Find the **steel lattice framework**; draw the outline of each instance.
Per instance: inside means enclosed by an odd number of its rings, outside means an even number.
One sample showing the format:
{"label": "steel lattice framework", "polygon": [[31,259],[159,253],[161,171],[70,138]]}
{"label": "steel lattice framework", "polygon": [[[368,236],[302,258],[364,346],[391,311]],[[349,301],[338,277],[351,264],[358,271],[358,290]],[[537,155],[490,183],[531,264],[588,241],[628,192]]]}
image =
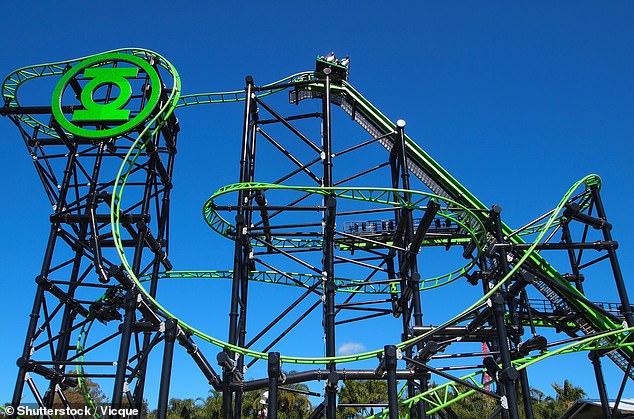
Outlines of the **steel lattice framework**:
{"label": "steel lattice framework", "polygon": [[[108,381],[112,408],[142,407],[151,350],[163,348],[157,416],[166,418],[174,351],[177,343],[190,355],[212,388],[222,393],[224,418],[240,417],[244,391],[269,390],[265,404],[268,417],[277,418],[279,391],[293,391],[288,385],[318,380],[325,381],[323,400],[307,416],[336,418],[340,383],[347,380],[387,380],[386,403],[378,405],[359,399],[357,406],[383,408],[376,416],[426,418],[477,391],[500,401],[496,414],[517,419],[521,408],[532,418],[527,367],[555,355],[583,351],[590,354],[605,415],[610,413],[600,359],[607,355],[624,373],[619,399],[628,377],[633,379],[631,334],[634,320],[600,192],[601,180],[593,174],[574,184],[553,210],[514,230],[501,220],[501,207],[484,205],[405,134],[405,121],[392,122],[347,82],[348,60],[318,56],[315,71],[303,72],[260,87],[248,76],[244,91],[181,95],[179,75],[170,63],[154,51],[122,49],[79,59],[26,67],[9,74],[2,86],[4,105],[0,112],[17,126],[52,207],[50,233],[37,286],[11,407],[17,409],[24,397],[33,397],[40,407],[71,406],[64,389],[79,387],[86,405],[94,407],[86,379]],[[175,270],[168,257],[170,195],[179,124],[176,114],[190,106],[244,102],[238,182],[215,191],[203,207],[203,217],[211,229],[234,244],[233,269],[199,271]],[[232,286],[227,341],[186,323],[155,299],[162,278],[230,279]],[[422,293],[460,280],[475,286],[474,303],[437,327],[424,324]],[[251,282],[296,286],[297,298],[271,309],[279,312],[254,333],[246,334]],[[352,324],[360,334],[371,331],[376,319],[393,317],[400,337],[381,348],[353,355],[336,355],[337,331]],[[583,292],[584,272],[600,263],[609,264],[620,303],[592,303]],[[321,309],[315,333],[324,334],[324,351],[293,355],[279,350],[295,328],[306,326]],[[51,105],[32,104],[18,93],[22,85],[42,78],[56,83]],[[334,121],[337,107],[365,132],[365,139],[349,138]],[[443,248],[456,265],[430,276],[425,264]],[[542,255],[560,252],[569,263],[563,275]],[[266,360],[269,374],[261,379],[244,374],[258,360]],[[541,328],[553,328],[569,336],[553,343],[536,332]],[[281,364],[307,365],[306,370],[285,374]],[[439,386],[430,386],[431,374],[447,381]],[[359,368],[378,357],[373,369]],[[209,352],[215,355],[218,367],[209,362]],[[518,406],[518,391],[523,393],[524,406]],[[307,308],[299,315],[294,310],[302,305]],[[289,104],[277,103],[286,94]]]}

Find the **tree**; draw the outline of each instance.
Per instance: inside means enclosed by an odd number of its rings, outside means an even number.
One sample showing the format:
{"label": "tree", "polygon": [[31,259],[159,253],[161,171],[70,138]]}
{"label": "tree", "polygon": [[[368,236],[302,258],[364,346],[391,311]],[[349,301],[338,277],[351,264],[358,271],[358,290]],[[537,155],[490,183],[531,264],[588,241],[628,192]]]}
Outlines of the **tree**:
{"label": "tree", "polygon": [[[387,403],[387,382],[375,380],[363,380],[359,381],[344,381],[344,385],[339,394],[339,404],[354,403],[366,403],[370,404],[381,403]],[[362,418],[371,415],[371,407],[342,407],[338,408],[337,417],[344,419],[351,419]]]}
{"label": "tree", "polygon": [[[206,398],[186,399],[179,399],[173,398],[169,400],[167,419],[200,419],[221,417],[222,409],[222,394],[212,389]],[[284,387],[299,391],[308,391],[308,387],[302,383],[280,387],[278,395],[278,418],[283,419],[298,419],[307,417],[312,410],[312,405],[305,395],[283,389]],[[262,417],[263,408],[267,405],[260,403],[262,399],[262,391],[249,391],[242,394],[242,407],[241,418],[258,419]],[[148,415],[149,419],[156,418],[156,410]]]}
{"label": "tree", "polygon": [[[552,386],[556,393],[555,398],[548,396],[538,389],[531,388],[530,391],[531,402],[535,419],[557,419],[577,400],[584,397],[585,393],[582,388],[574,386],[566,379],[562,386],[554,383]],[[481,393],[477,392],[469,395],[455,402],[438,413],[440,417],[474,419],[486,417],[499,407],[498,401]],[[518,402],[520,418],[525,418],[523,406],[523,394],[518,390]],[[468,389],[458,386],[459,392],[453,392],[452,398],[454,398]]]}
{"label": "tree", "polygon": [[544,398],[545,394],[540,390],[535,388],[530,387],[530,396],[532,401],[534,401],[541,402]]}
{"label": "tree", "polygon": [[[281,385],[278,390],[278,419],[287,419],[304,418],[308,416],[312,410],[312,405],[306,396],[301,392],[306,392],[310,389],[304,384],[293,384],[289,385]],[[265,413],[267,396],[264,395],[265,390],[260,391],[253,391],[244,393],[243,398],[243,405],[242,418],[255,418],[266,417]]]}
{"label": "tree", "polygon": [[565,402],[574,402],[578,400],[583,398],[586,394],[582,388],[574,386],[566,379],[563,384],[563,386],[556,384],[552,384],[553,389],[556,391],[556,396],[557,400]]}
{"label": "tree", "polygon": [[281,419],[288,419],[303,418],[308,416],[312,410],[312,405],[306,396],[296,391],[305,392],[309,390],[308,386],[304,384],[291,384],[293,385],[283,386],[291,390],[285,390],[281,388],[278,397],[278,409],[279,413],[278,417]]}
{"label": "tree", "polygon": [[[487,417],[489,413],[493,412],[499,405],[498,401],[479,392],[475,392],[470,394],[444,409],[447,413],[447,415],[441,415],[441,417],[450,417],[463,419],[478,419],[483,417]],[[463,386],[458,385],[455,390],[452,387],[450,398],[458,397],[458,395],[467,392],[469,389]]]}
{"label": "tree", "polygon": [[[556,393],[555,399],[549,396],[543,397],[543,393],[538,390],[535,395],[541,394],[541,399],[532,398],[533,409],[535,418],[554,419],[558,418],[576,401],[584,397],[586,392],[581,388],[573,385],[567,380],[565,380],[562,386],[556,383],[551,385]],[[531,391],[531,397],[534,394],[533,389]]]}
{"label": "tree", "polygon": [[205,400],[202,409],[203,417],[209,418],[216,417],[221,417],[222,407],[222,396],[220,392],[214,390],[210,390],[209,395]]}
{"label": "tree", "polygon": [[[108,399],[101,389],[99,384],[87,378],[83,378],[77,387],[70,387],[63,390],[64,395],[66,399],[71,407],[78,407],[92,404],[97,405],[107,403]],[[54,401],[53,408],[63,408],[64,406],[58,394],[56,395]]]}
{"label": "tree", "polygon": [[[197,419],[221,417],[222,407],[222,396],[220,392],[211,389],[208,396],[204,399],[200,397],[193,399],[179,399],[173,398],[169,400],[167,418],[170,419]],[[151,419],[156,417],[156,410],[147,417]]]}
{"label": "tree", "polygon": [[[557,419],[577,400],[585,396],[583,389],[572,384],[565,379],[562,386],[556,383],[551,385],[556,393],[555,397],[548,396],[538,389],[531,388],[530,395],[535,419]],[[168,419],[196,419],[221,417],[222,405],[222,393],[212,390],[206,398],[186,399],[171,399],[169,403]],[[499,407],[499,401],[476,391],[459,400],[435,414],[440,418],[478,419],[487,416]],[[382,404],[387,403],[387,382],[378,380],[344,381],[343,386],[339,393],[339,404],[353,403]],[[297,419],[306,418],[312,410],[312,405],[306,396],[300,392],[309,391],[305,384],[294,384],[286,386],[281,385],[278,394],[278,418],[283,419]],[[260,402],[266,400],[264,390],[243,392],[241,417],[245,419],[262,419],[263,409],[266,405]],[[356,419],[366,417],[379,411],[370,407],[338,407],[337,419]],[[450,398],[455,398],[469,389],[457,386],[450,393]],[[93,383],[89,386],[95,397],[99,400],[101,392],[98,385]],[[520,418],[524,418],[522,395],[519,391]],[[156,418],[156,412],[151,412],[147,418]],[[401,408],[401,416],[405,413]]]}
{"label": "tree", "polygon": [[184,399],[179,399],[173,398],[169,400],[168,407],[167,418],[181,418],[185,419],[202,418],[201,413],[204,402],[202,398],[190,399],[192,398]]}
{"label": "tree", "polygon": [[[99,384],[87,378],[82,378],[77,387],[69,387],[64,389],[63,392],[64,397],[70,408],[78,409],[87,406],[93,411],[97,408],[95,407],[101,405],[108,403],[108,399],[101,389]],[[67,407],[58,394],[56,392],[52,407],[55,409],[63,409]],[[53,416],[55,419],[61,416]]]}
{"label": "tree", "polygon": [[253,418],[266,417],[266,415],[262,416],[262,410],[267,405],[259,402],[262,401],[267,401],[263,395],[265,389],[260,391],[253,391],[245,392],[242,397],[242,418]]}

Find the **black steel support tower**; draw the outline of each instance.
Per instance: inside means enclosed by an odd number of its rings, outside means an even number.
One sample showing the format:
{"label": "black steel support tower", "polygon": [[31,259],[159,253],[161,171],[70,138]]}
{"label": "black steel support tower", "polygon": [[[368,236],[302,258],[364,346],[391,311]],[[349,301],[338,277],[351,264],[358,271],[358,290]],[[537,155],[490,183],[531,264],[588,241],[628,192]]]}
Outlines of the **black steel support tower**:
{"label": "black steel support tower", "polygon": [[[553,211],[514,231],[502,223],[500,206],[489,208],[475,199],[407,137],[402,119],[393,124],[347,84],[347,60],[337,61],[334,56],[318,58],[316,71],[261,87],[248,75],[244,92],[218,94],[223,100],[244,101],[237,182],[216,193],[211,208],[224,224],[214,230],[234,242],[227,343],[213,341],[221,377],[200,350],[203,334],[167,314],[155,301],[159,278],[175,273],[168,256],[170,197],[179,123],[174,115],[163,118],[157,108],[132,130],[105,138],[69,134],[50,107],[6,106],[0,109],[18,128],[52,207],[51,224],[18,371],[12,404],[16,408],[27,396],[43,407],[70,405],[64,390],[98,382],[108,393],[112,407],[142,407],[147,386],[158,387],[158,418],[167,417],[176,350],[183,346],[213,389],[222,394],[222,418],[238,419],[249,406],[244,392],[260,391],[259,412],[276,419],[286,391],[307,394],[320,400],[308,417],[336,419],[341,391],[352,380],[380,380],[386,385],[384,400],[359,400],[342,407],[389,409],[391,419],[404,410],[402,399],[420,397],[437,377],[454,382],[452,398],[471,390],[498,401],[491,417],[520,418],[518,388],[522,391],[524,416],[533,418],[527,370],[518,361],[554,346],[536,331],[544,326],[566,334],[565,343],[574,342],[634,321],[611,230],[596,182],[560,204],[563,211],[548,230],[541,224]],[[464,278],[487,296],[441,327],[424,324],[422,290]],[[360,370],[339,355],[342,333],[354,324],[356,333],[372,333],[378,323],[391,343],[363,358],[377,366]],[[600,305],[586,300],[583,283],[589,267],[608,261],[621,303]],[[611,413],[600,359],[607,356],[625,372],[618,400],[628,377],[633,379],[631,349],[619,341],[607,351],[595,350],[590,353],[605,416]],[[295,285],[284,299],[265,302],[271,318],[252,318],[258,274],[267,282]],[[309,342],[311,358],[292,357],[279,349],[301,328],[310,328],[320,339]],[[409,418],[425,419],[440,410],[451,416],[451,406],[433,404],[442,397],[417,398],[407,405]],[[141,88],[131,96],[143,106],[159,88],[161,107],[175,90],[152,84],[140,73]],[[160,382],[146,383],[149,353],[158,347],[162,352]],[[433,258],[455,257],[464,268],[435,277]],[[562,275],[540,258],[542,253],[560,251],[569,273]],[[120,162],[130,162],[124,201],[116,194]],[[93,101],[108,105],[113,99],[111,81]],[[134,162],[125,157],[139,135],[144,144]],[[125,257],[121,258],[111,216],[119,221]],[[268,364],[260,379],[247,375],[255,362]],[[67,84],[77,98],[83,93],[79,74]],[[322,381],[323,391],[293,387],[311,381]],[[477,371],[480,382],[459,377],[462,370]],[[363,129],[353,132],[342,125],[347,116]],[[50,119],[46,125],[24,117],[32,113]],[[545,233],[534,244],[517,238]],[[311,365],[289,372],[291,361]],[[147,283],[146,292],[131,278],[132,274]],[[156,69],[154,57],[135,51]],[[590,314],[600,315],[604,324],[593,323]],[[384,327],[390,316],[397,327]],[[109,127],[88,121],[96,130]]]}
{"label": "black steel support tower", "polygon": [[[15,116],[30,110],[12,107],[9,117],[18,128],[52,207],[50,218],[51,226],[40,273],[36,279],[37,287],[23,350],[18,362],[19,370],[12,401],[12,406],[17,407],[25,396],[25,383],[41,407],[65,406],[64,388],[79,386],[85,380],[97,381],[108,395],[114,408],[124,406],[142,408],[148,354],[164,337],[164,320],[156,315],[139,290],[122,269],[112,239],[110,220],[112,193],[116,170],[134,139],[126,135],[96,140],[66,133],[52,116],[50,124],[56,131],[50,135],[42,133],[39,126],[28,126]],[[137,159],[134,174],[130,177],[129,192],[118,216],[124,230],[124,246],[133,257],[131,264],[136,275],[147,280],[151,294],[156,294],[158,272],[172,268],[167,257],[171,180],[179,128],[176,118],[164,122],[164,128],[148,139],[144,154]],[[82,337],[90,330],[92,338],[87,347],[82,347]],[[169,329],[168,342],[173,342],[173,323]],[[107,104],[110,89],[102,100]],[[90,362],[83,363],[84,356],[90,358]],[[84,369],[84,365],[91,365],[90,371]]]}

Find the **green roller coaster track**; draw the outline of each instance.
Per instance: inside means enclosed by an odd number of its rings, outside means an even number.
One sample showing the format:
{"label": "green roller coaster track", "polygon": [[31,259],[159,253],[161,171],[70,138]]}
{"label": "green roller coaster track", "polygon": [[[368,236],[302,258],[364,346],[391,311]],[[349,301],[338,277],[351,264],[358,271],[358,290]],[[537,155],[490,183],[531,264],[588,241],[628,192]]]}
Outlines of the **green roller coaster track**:
{"label": "green roller coaster track", "polygon": [[[154,300],[142,286],[129,265],[121,241],[121,233],[117,215],[121,209],[122,199],[127,178],[143,148],[142,138],[146,133],[142,132],[129,151],[116,179],[112,202],[112,215],[113,233],[121,259],[129,274],[146,296],[164,315],[177,318],[158,302]],[[570,287],[560,274],[537,254],[533,250],[553,223],[565,204],[580,184],[588,185],[600,182],[597,176],[591,175],[580,181],[566,194],[534,243],[504,279],[484,296],[465,311],[469,311],[483,303],[511,277],[515,274],[527,259],[537,263],[556,279]],[[450,190],[471,208],[486,210],[485,206],[474,197],[461,185],[456,181],[445,171],[419,148],[411,146],[415,144],[408,138],[408,153],[418,162],[429,168],[433,168],[439,172],[439,178],[443,180],[443,187],[451,186]],[[282,355],[281,360],[287,363],[310,364],[323,364],[333,362],[342,363],[368,359],[376,356],[382,351],[379,349],[359,354],[333,357],[301,357]],[[181,326],[195,335],[211,343],[244,355],[256,358],[266,358],[267,354],[235,346],[208,335],[192,326],[181,321]],[[615,324],[601,313],[592,313],[598,327],[602,330],[611,330],[622,326]],[[427,334],[396,344],[400,348],[405,347],[425,338]],[[173,111],[177,99],[173,100],[172,108],[166,111],[165,118]],[[517,242],[524,243],[520,237],[513,236]],[[455,319],[451,319],[446,325],[455,323]],[[387,126],[390,131],[394,130],[395,126]],[[378,119],[383,116],[375,110]],[[511,233],[510,229],[506,227],[504,232]],[[368,199],[360,194],[358,199]],[[263,188],[272,187],[266,183]],[[456,319],[463,317],[461,312]],[[374,110],[369,105],[367,110]],[[582,306],[590,310],[590,306]],[[321,188],[314,188],[315,192]],[[361,98],[357,92],[356,97]],[[580,294],[580,298],[585,298]]]}
{"label": "green roller coaster track", "polygon": [[[529,356],[511,361],[517,370],[523,370],[536,363],[556,355],[574,353],[583,351],[587,352],[598,350],[613,350],[619,348],[632,348],[634,344],[630,340],[631,332],[634,332],[634,327],[606,332],[573,342],[552,350],[545,350],[536,356]],[[411,408],[413,404],[424,399],[430,407],[426,414],[433,414],[475,393],[476,389],[465,389],[454,381],[450,381],[432,388],[413,397],[401,401],[399,405]],[[493,379],[483,380],[487,370],[483,369],[464,376],[460,379],[480,388],[484,388],[493,383]],[[366,419],[386,418],[390,409],[385,409],[378,414],[370,416]],[[613,343],[608,345],[604,343],[608,337]]]}
{"label": "green roller coaster track", "polygon": [[[408,206],[413,209],[424,209],[427,202],[435,200],[455,209],[440,213],[460,225],[477,242],[477,247],[481,252],[486,242],[483,225],[488,208],[435,161],[410,138],[405,136],[407,158],[420,170],[434,182],[434,194],[408,190],[415,198],[410,202],[392,200],[393,193],[405,191],[386,188],[325,188],[257,183],[229,185],[215,192],[203,207],[203,214],[210,227],[223,236],[231,238],[231,226],[214,208],[214,199],[231,192],[277,189],[306,192],[320,195],[334,193],[340,198],[398,206]],[[629,337],[634,328],[616,322],[604,313],[595,310],[588,300],[535,250],[549,229],[558,223],[564,206],[579,187],[600,186],[600,177],[591,174],[575,183],[564,196],[545,222],[532,227],[528,232],[539,234],[506,276],[483,296],[457,315],[431,331],[403,342],[396,343],[396,348],[403,349],[432,336],[435,331],[458,323],[465,315],[484,303],[527,263],[539,267],[542,272],[576,298],[566,298],[566,303],[583,316],[598,334],[544,353],[515,360],[516,367],[521,370],[553,355],[586,350],[621,350],[631,357],[633,350]],[[173,77],[168,99],[139,132],[121,164],[114,183],[111,205],[111,226],[117,251],[128,274],[145,297],[163,316],[177,319],[182,328],[214,345],[252,358],[267,359],[267,354],[227,343],[184,322],[153,298],[143,285],[144,278],[137,278],[131,267],[123,246],[120,219],[127,181],[147,142],[163,125],[176,109],[200,105],[236,102],[245,100],[244,90],[184,95],[180,91],[180,79],[176,70],[165,58],[154,52],[141,49],[128,48],[109,51],[153,59]],[[7,107],[19,107],[18,90],[26,81],[41,77],[60,76],[70,67],[89,57],[26,67],[11,73],[2,84],[2,94]],[[332,89],[340,99],[354,103],[357,111],[383,134],[395,132],[396,126],[347,82],[342,80]],[[430,414],[472,393],[474,390],[463,391],[452,381],[401,402],[407,407],[424,398],[431,407]],[[318,91],[323,88],[315,72],[301,72],[258,88],[258,96],[270,95],[286,90],[290,83],[301,81],[305,89]],[[383,352],[382,348],[361,353],[331,357],[310,357],[281,355],[283,363],[310,364],[345,363],[373,358]],[[313,283],[321,279],[316,275],[295,273],[253,272],[250,279],[277,284]],[[161,274],[162,278],[226,278],[232,276],[232,271],[172,271]],[[421,289],[429,289],[448,283],[468,271],[472,263],[436,278],[422,280]],[[341,291],[375,293],[389,292],[389,286],[372,288],[352,279],[340,278]],[[48,123],[30,115],[17,115],[23,123],[53,137],[59,136]],[[320,244],[308,240],[296,242],[278,238],[274,243],[278,246],[312,246]],[[504,224],[503,231],[513,244],[525,244],[524,239]],[[480,378],[483,372],[479,371],[461,378],[481,386],[487,385]],[[81,330],[77,351],[84,349],[91,323]],[[384,411],[376,417],[383,417],[388,413]],[[290,276],[298,281],[288,282]]]}
{"label": "green roller coaster track", "polygon": [[[231,239],[232,226],[215,209],[214,200],[228,193],[244,190],[249,191],[281,190],[302,192],[321,195],[333,195],[338,198],[382,204],[395,207],[406,207],[413,210],[425,210],[427,202],[431,200],[444,202],[447,209],[440,211],[438,215],[448,219],[466,231],[476,244],[479,254],[483,251],[486,241],[482,222],[473,212],[450,199],[428,193],[387,188],[356,188],[324,187],[320,188],[260,183],[246,183],[225,186],[213,194],[205,204],[203,208],[203,215],[208,225],[216,232]],[[421,279],[421,289],[429,289],[446,284],[460,277],[475,264],[477,257],[464,266],[441,276]],[[271,242],[275,247],[280,248],[288,247],[293,248],[303,247],[320,248],[323,240],[319,239],[290,240],[273,237]],[[407,202],[401,200],[395,201],[389,198],[397,193],[408,193],[415,198]],[[390,289],[389,285],[378,290],[369,288],[369,293],[383,292],[387,293]],[[454,242],[443,240],[442,245],[459,243],[463,240],[459,239]],[[427,241],[422,245],[438,245],[438,241]],[[260,242],[253,241],[253,246],[262,246]],[[366,292],[359,290],[356,286],[354,292]]]}

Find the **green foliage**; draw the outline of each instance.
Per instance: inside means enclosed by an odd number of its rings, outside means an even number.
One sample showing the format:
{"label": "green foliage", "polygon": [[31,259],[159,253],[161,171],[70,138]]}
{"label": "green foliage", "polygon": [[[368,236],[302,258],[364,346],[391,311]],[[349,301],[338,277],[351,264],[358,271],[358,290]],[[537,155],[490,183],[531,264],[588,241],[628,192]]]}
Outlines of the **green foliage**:
{"label": "green foliage", "polygon": [[[566,379],[562,385],[556,384],[552,384],[552,388],[556,391],[556,397],[546,396],[540,389],[531,388],[530,392],[531,402],[535,419],[557,419],[576,401],[584,397],[585,393],[583,389],[572,384]],[[499,405],[497,401],[480,393],[474,393],[456,402],[444,410],[445,414],[440,417],[453,417],[469,419],[477,419],[486,417],[494,411]],[[518,402],[520,417],[525,418],[521,391],[518,391]],[[456,397],[458,393],[454,393],[452,397]],[[461,389],[460,393],[467,390]]]}
{"label": "green foliage", "polygon": [[[222,393],[212,390],[206,398],[186,399],[178,399],[174,398],[169,400],[167,419],[189,419],[220,418],[222,411]],[[302,391],[308,391],[308,387],[302,383],[288,386],[283,386],[279,389],[278,398],[278,419],[299,419],[307,417],[312,410],[312,405],[305,395],[286,390],[284,388]],[[241,418],[265,418],[266,403],[261,403],[262,397],[262,392],[258,391],[243,392]],[[149,419],[156,418],[156,411],[148,415]]]}
{"label": "green foliage", "polygon": [[[195,418],[214,417],[214,415],[210,416],[206,416],[205,413],[209,408],[209,404],[213,405],[214,397],[210,396],[205,399],[200,398],[192,399],[177,399],[173,398],[169,400],[167,418],[173,419],[182,418]],[[218,410],[218,418],[219,416],[220,410]]]}
{"label": "green foliage", "polygon": [[582,388],[573,386],[567,379],[565,379],[562,387],[557,384],[552,384],[553,389],[556,391],[556,397],[558,401],[569,402],[574,402],[582,398],[586,395],[584,390]]}
{"label": "green foliage", "polygon": [[[498,401],[481,393],[477,392],[467,396],[451,405],[449,408],[445,409],[449,415],[449,417],[464,419],[479,419],[483,417],[487,417],[489,413],[493,412],[499,405]],[[453,399],[464,392],[468,391],[469,388],[459,387],[459,392],[452,392],[450,398]]]}
{"label": "green foliage", "polygon": [[[535,419],[558,419],[575,401],[585,397],[584,389],[575,386],[566,379],[561,386],[556,383],[551,385],[556,393],[555,397],[547,396],[539,389],[531,388],[530,395]],[[222,409],[222,393],[211,390],[207,398],[187,399],[170,399],[167,418],[172,419],[220,418]],[[500,406],[497,400],[479,393],[475,393],[467,396],[437,413],[435,417],[442,418],[479,419],[488,416]],[[365,381],[344,381],[343,386],[339,392],[339,403],[387,403],[387,382],[378,380],[369,380]],[[312,405],[306,396],[280,388],[278,396],[278,418],[283,419],[297,419],[306,418],[312,410]],[[265,418],[265,404],[261,403],[263,399],[261,390],[243,393],[242,413],[241,417],[246,419]],[[367,407],[338,407],[337,419],[357,419],[366,417],[381,410]],[[308,387],[302,383],[283,387],[301,391],[308,391]],[[518,390],[520,418],[525,418],[523,407],[522,394]],[[458,387],[459,391],[451,393],[451,399],[469,389]],[[147,418],[156,418],[156,412],[151,412]],[[401,416],[406,412],[400,411]]]}
{"label": "green foliage", "polygon": [[[540,391],[535,389],[531,389],[532,404],[535,418],[554,419],[558,418],[576,401],[581,399],[586,395],[584,390],[571,384],[568,380],[564,380],[563,387],[556,383],[551,385],[557,394],[554,399],[549,396],[544,397],[544,394]],[[533,395],[538,396],[536,399]]]}
{"label": "green foliage", "polygon": [[[344,385],[339,394],[339,403],[387,403],[387,382],[375,380],[364,380],[360,381],[344,381]],[[368,407],[359,407],[357,408],[349,407],[338,408],[337,414],[337,418],[346,419],[354,419],[366,417],[377,412]]]}
{"label": "green foliage", "polygon": [[[312,410],[312,405],[306,396],[290,390],[305,392],[309,390],[305,384],[294,384],[290,385],[281,385],[278,392],[278,419],[287,419],[304,418],[308,416]],[[265,413],[266,404],[261,392],[255,391],[247,392],[243,395],[242,418],[255,418],[266,417]]]}
{"label": "green foliage", "polygon": [[[80,385],[76,387],[70,387],[63,390],[64,396],[70,408],[77,409],[82,409],[86,407],[98,417],[103,417],[99,410],[99,406],[103,406],[110,403],[108,398],[101,388],[99,384],[88,378],[83,378]],[[66,405],[59,396],[60,395],[56,393],[52,407],[53,409],[64,409]],[[143,419],[147,416],[148,408],[147,401],[144,400],[141,407],[140,415]],[[123,397],[121,408],[129,408],[130,406],[128,399]],[[52,415],[53,419],[60,419],[67,416],[60,416]]]}
{"label": "green foliage", "polygon": [[[91,399],[93,403],[97,405],[106,403],[109,401],[98,384],[89,379],[85,378],[83,381],[84,389],[82,390],[78,387],[69,387],[63,391],[65,398],[67,399],[70,406],[77,407],[86,405],[85,399],[82,392],[86,392],[88,397]],[[54,401],[53,408],[63,408],[64,406],[58,395],[56,395]]]}
{"label": "green foliage", "polygon": [[[308,416],[312,410],[312,405],[305,395],[289,391],[281,390],[278,395],[278,419],[286,419],[303,418]],[[309,391],[308,387],[304,384],[294,384],[284,387],[302,391]]]}

